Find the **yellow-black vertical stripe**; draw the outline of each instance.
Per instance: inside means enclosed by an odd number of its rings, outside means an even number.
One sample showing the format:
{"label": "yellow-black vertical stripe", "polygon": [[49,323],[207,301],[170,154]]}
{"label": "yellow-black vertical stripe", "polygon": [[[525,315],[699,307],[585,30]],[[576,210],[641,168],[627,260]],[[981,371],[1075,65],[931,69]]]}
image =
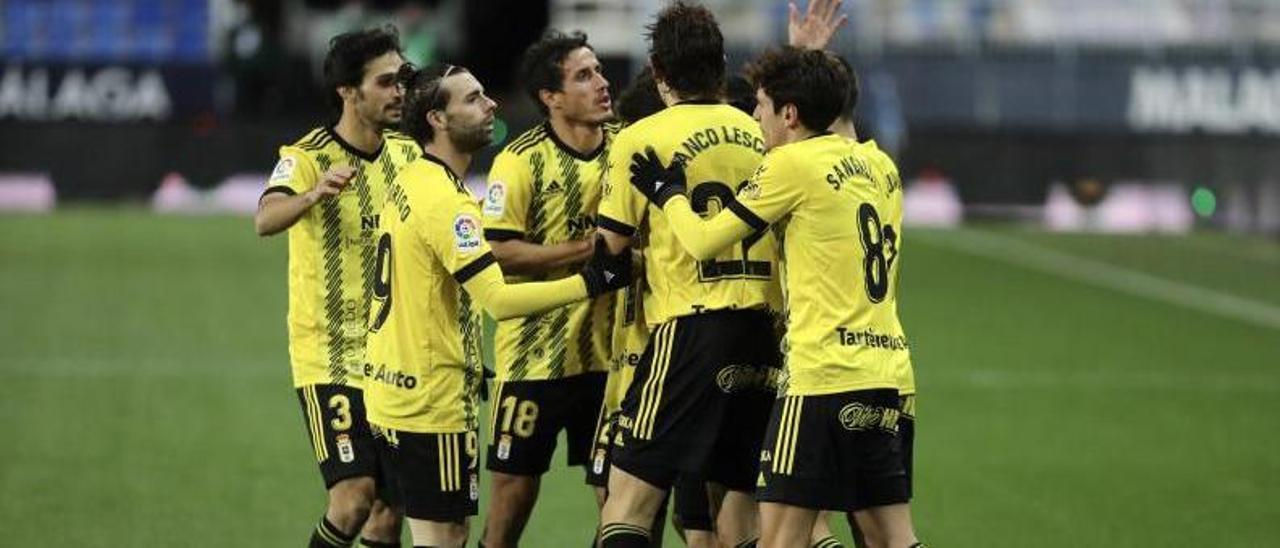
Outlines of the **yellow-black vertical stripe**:
{"label": "yellow-black vertical stripe", "polygon": [[313,448],[318,463],[327,460],[327,448],[325,444],[322,409],[319,404],[315,384],[303,387],[304,399],[306,403],[306,411]]}
{"label": "yellow-black vertical stripe", "polygon": [[437,442],[437,455],[439,467],[439,478],[441,491],[448,491],[447,482],[447,462],[448,458],[445,441],[446,435],[440,434],[436,436]]}
{"label": "yellow-black vertical stripe", "polygon": [[462,467],[461,451],[460,447],[462,434],[451,434],[450,436],[453,459],[453,465],[452,469],[453,479],[453,491],[461,490],[461,475]]}
{"label": "yellow-black vertical stripe", "polygon": [[505,383],[499,379],[495,379],[495,384],[494,389],[491,394],[490,403],[491,410],[490,415],[491,422],[490,427],[491,443],[498,443],[498,431],[497,427],[498,421],[498,417],[501,411],[501,404],[503,397],[502,389]]}
{"label": "yellow-black vertical stripe", "polygon": [[649,376],[646,380],[641,393],[641,400],[633,432],[634,436],[641,439],[649,439],[652,435],[657,412],[659,408],[664,384],[669,365],[675,329],[675,320],[660,326],[656,331],[653,338],[654,350]]}
{"label": "yellow-black vertical stripe", "polygon": [[779,422],[777,439],[775,440],[773,470],[775,474],[791,474],[794,467],[794,461],[803,403],[803,396],[788,396],[784,401],[783,410]]}

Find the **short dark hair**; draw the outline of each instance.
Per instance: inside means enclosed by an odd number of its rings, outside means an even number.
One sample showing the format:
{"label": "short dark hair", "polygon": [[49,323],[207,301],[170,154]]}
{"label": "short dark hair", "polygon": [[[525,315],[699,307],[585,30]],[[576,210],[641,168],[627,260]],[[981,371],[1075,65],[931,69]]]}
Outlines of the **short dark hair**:
{"label": "short dark hair", "polygon": [[851,121],[854,120],[854,116],[860,96],[860,90],[859,79],[855,70],[846,58],[840,55],[832,54],[846,71],[849,82],[844,104],[842,108],[840,116]]}
{"label": "short dark hair", "polygon": [[519,78],[527,94],[544,114],[548,114],[548,107],[540,100],[540,91],[547,90],[555,92],[562,91],[564,78],[563,63],[566,57],[574,50],[585,47],[590,49],[586,35],[578,31],[567,35],[555,30],[550,30],[525,50],[519,68]]}
{"label": "short dark hair", "polygon": [[725,89],[725,100],[732,106],[750,115],[753,114],[756,104],[755,88],[746,77],[739,75],[733,75],[728,78]]}
{"label": "short dark hair", "polygon": [[775,113],[788,103],[796,106],[800,122],[808,129],[814,131],[825,131],[840,114],[845,106],[849,79],[848,73],[834,56],[823,51],[787,47],[767,51],[749,67],[749,76],[757,89],[763,89],[773,103]]}
{"label": "short dark hair", "polygon": [[470,72],[464,67],[450,64],[438,63],[420,70],[407,63],[397,73],[397,83],[404,89],[404,103],[401,130],[422,145],[428,144],[434,137],[434,129],[425,118],[430,111],[444,108],[451,99],[449,91],[441,86],[444,77]]}
{"label": "short dark hair", "polygon": [[634,78],[628,87],[621,92],[617,104],[617,114],[625,123],[630,124],[662,110],[666,106],[657,90],[656,83],[650,66],[646,68]]}
{"label": "short dark hair", "polygon": [[723,36],[712,13],[704,7],[677,1],[660,11],[655,21],[647,27],[650,44],[649,53],[656,77],[664,81],[675,92],[683,96],[719,97],[726,69],[725,53]]}
{"label": "short dark hair", "polygon": [[402,53],[397,29],[390,25],[368,29],[340,34],[332,38],[323,65],[323,77],[326,90],[326,95],[330,105],[340,109],[342,104],[341,97],[335,89],[339,87],[358,87],[363,80],[366,63],[389,52]]}

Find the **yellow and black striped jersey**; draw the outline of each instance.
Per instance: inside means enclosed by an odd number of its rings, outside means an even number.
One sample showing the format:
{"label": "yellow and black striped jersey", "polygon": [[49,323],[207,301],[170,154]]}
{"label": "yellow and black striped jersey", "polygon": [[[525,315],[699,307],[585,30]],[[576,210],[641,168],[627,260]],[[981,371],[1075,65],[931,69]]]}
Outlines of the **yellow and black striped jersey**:
{"label": "yellow and black striped jersey", "polygon": [[369,155],[344,142],[330,126],[313,130],[293,144],[279,148],[279,159],[268,181],[264,194],[278,192],[293,195],[311,191],[331,166],[354,166],[355,176],[337,197],[323,201],[310,209],[288,231],[289,250],[288,281],[289,294],[288,327],[293,378],[296,387],[317,384],[361,386],[361,369],[365,360],[365,337],[375,254],[374,235],[387,186],[400,168],[419,156],[421,150],[408,136],[386,131],[381,149]]}
{"label": "yellow and black striped jersey", "polygon": [[[605,151],[619,127],[614,124],[604,125],[605,138],[598,149],[589,154],[578,153],[561,141],[547,122],[516,137],[496,158],[490,171],[482,211],[486,239],[492,241],[517,239],[540,245],[553,245],[587,238],[594,227],[606,162]],[[499,322],[495,335],[496,372],[498,381],[546,380],[562,378],[590,371],[603,371],[608,367],[610,327],[614,296],[606,295],[532,316]],[[573,266],[534,276],[506,276],[509,283],[559,279],[576,274],[578,267]]]}
{"label": "yellow and black striped jersey", "polygon": [[377,243],[377,264],[372,291],[374,302],[368,317],[368,364],[365,368],[365,398],[369,423],[401,431],[425,433],[463,432],[477,428],[478,396],[482,375],[480,308],[461,285],[493,263],[488,244],[483,239],[478,204],[444,163],[428,154],[405,167],[389,186]]}
{"label": "yellow and black striped jersey", "polygon": [[713,310],[777,307],[779,295],[777,275],[777,242],[770,231],[752,235],[710,260],[697,261],[681,247],[661,210],[653,206],[629,183],[631,156],[652,146],[664,163],[683,160],[691,204],[695,212],[710,217],[734,200],[734,193],[745,185],[762,158],[763,144],[758,122],[732,106],[716,103],[688,102],[670,106],[621,130],[610,147],[608,171],[598,219],[599,227],[630,236],[647,231],[648,247],[645,256],[645,270],[649,289],[645,304],[646,321],[653,327],[677,317]]}
{"label": "yellow and black striped jersey", "polygon": [[786,349],[787,395],[816,395],[875,388],[897,388],[903,394],[915,393],[909,346],[897,313],[897,267],[902,248],[902,185],[895,165],[874,143],[861,144],[841,136],[824,134],[774,148],[769,152],[751,182],[738,193],[739,205],[729,210],[757,231],[771,224],[781,232],[783,280],[787,318]]}

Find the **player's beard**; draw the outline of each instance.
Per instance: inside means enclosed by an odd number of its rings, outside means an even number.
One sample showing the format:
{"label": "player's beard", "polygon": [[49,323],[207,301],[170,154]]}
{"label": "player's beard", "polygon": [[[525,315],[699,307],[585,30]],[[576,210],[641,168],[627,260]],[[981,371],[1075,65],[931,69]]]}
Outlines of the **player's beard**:
{"label": "player's beard", "polygon": [[477,151],[491,143],[493,138],[492,130],[486,122],[482,121],[473,125],[451,124],[447,127],[447,134],[450,140],[459,151],[469,153]]}

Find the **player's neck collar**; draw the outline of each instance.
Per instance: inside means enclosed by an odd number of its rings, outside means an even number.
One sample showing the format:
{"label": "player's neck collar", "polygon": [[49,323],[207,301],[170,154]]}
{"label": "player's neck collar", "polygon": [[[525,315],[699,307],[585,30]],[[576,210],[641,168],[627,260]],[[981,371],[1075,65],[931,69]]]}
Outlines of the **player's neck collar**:
{"label": "player's neck collar", "polygon": [[577,151],[562,140],[555,131],[549,119],[544,121],[544,128],[549,137],[556,146],[569,155],[579,160],[586,161],[590,161],[596,158],[602,153],[606,146],[607,142],[607,137],[602,139],[599,145],[592,151],[585,154]]}
{"label": "player's neck collar", "polygon": [[381,140],[377,149],[371,153],[367,153],[352,145],[340,136],[336,129],[336,123],[325,128],[332,137],[343,149],[352,154],[365,161],[372,162],[376,161],[385,146],[385,138]]}
{"label": "player's neck collar", "polygon": [[678,101],[672,106],[693,105],[717,105],[723,103],[719,99],[705,98],[693,98],[695,99],[690,99]]}
{"label": "player's neck collar", "polygon": [[455,180],[459,180],[458,176],[449,166],[444,160],[428,152],[424,149],[422,153],[422,159],[435,163],[442,167],[451,178]]}

